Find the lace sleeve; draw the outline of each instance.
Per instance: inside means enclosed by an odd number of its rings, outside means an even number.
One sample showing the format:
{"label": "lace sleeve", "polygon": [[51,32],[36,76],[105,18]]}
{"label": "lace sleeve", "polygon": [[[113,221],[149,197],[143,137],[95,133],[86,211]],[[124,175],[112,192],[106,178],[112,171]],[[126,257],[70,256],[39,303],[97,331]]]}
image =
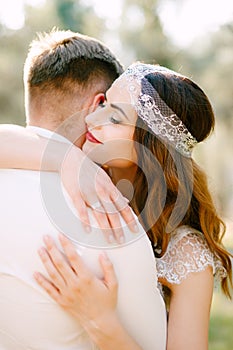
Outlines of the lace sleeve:
{"label": "lace sleeve", "polygon": [[203,234],[198,231],[182,226],[174,233],[173,233],[166,252],[160,259],[157,259],[157,265],[158,277],[162,278],[173,284],[179,284],[192,272],[199,272],[204,270],[210,265],[213,269],[213,273],[218,280],[226,276],[226,272],[219,258],[213,254],[210,250]]}

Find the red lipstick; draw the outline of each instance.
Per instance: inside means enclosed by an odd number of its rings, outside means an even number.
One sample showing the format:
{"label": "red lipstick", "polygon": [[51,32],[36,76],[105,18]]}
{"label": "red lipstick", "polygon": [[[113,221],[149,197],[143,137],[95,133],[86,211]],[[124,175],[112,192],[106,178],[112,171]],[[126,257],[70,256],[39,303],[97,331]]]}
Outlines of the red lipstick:
{"label": "red lipstick", "polygon": [[91,142],[94,143],[98,143],[100,144],[103,143],[98,140],[88,131],[86,134],[86,139]]}

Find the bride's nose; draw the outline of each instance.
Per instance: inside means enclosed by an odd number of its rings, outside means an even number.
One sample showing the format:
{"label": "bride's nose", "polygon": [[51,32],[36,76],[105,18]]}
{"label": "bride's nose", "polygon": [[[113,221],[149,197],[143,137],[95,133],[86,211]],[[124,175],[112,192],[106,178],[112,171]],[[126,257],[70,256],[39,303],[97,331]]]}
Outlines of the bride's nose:
{"label": "bride's nose", "polygon": [[86,116],[85,121],[87,125],[88,128],[93,128],[98,129],[102,127],[102,126],[107,123],[104,120],[103,116],[99,115],[102,113],[98,113],[96,110],[95,112],[90,114]]}

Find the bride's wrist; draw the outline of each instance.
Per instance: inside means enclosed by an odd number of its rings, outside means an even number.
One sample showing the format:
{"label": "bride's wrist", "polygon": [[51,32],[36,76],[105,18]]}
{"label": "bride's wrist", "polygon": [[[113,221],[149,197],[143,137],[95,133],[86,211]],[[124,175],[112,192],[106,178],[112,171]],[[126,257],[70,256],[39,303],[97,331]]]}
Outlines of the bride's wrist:
{"label": "bride's wrist", "polygon": [[93,336],[91,337],[98,338],[99,340],[103,338],[112,338],[113,335],[119,332],[119,331],[122,327],[119,320],[114,312],[112,314],[101,316],[93,320],[88,320],[84,326],[84,327],[89,334]]}
{"label": "bride's wrist", "polygon": [[66,166],[66,167],[73,164],[77,164],[81,163],[81,162],[84,157],[84,155],[82,151],[74,145],[53,141],[53,142],[48,143],[44,151],[44,152],[41,163],[41,169],[43,170],[47,170],[61,173],[63,167]]}
{"label": "bride's wrist", "polygon": [[95,320],[89,320],[85,328],[90,337],[98,347],[103,350],[109,350],[111,347],[111,350],[143,350],[128,333],[124,327],[115,313],[111,314],[106,316],[100,317]]}
{"label": "bride's wrist", "polygon": [[60,171],[65,168],[67,169],[70,168],[74,168],[79,169],[83,160],[84,160],[86,156],[85,155],[82,151],[82,150],[77,147],[73,145],[69,147],[64,155],[64,156],[60,165]]}

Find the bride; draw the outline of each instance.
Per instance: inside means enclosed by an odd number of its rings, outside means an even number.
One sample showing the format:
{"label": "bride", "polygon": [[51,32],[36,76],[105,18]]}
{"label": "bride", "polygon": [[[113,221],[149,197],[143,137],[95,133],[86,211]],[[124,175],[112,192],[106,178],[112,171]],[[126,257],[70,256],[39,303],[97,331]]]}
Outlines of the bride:
{"label": "bride", "polygon": [[[87,132],[83,150],[93,161],[103,166],[115,184],[119,184],[124,196],[129,198],[130,204],[149,237],[154,251],[161,290],[166,301],[168,314],[168,326],[167,349],[188,350],[208,350],[208,327],[214,280],[214,276],[221,281],[222,289],[226,295],[230,296],[231,272],[230,255],[222,245],[222,238],[225,231],[225,225],[217,214],[207,184],[206,176],[192,158],[192,151],[196,144],[206,139],[214,127],[214,116],[209,100],[202,90],[191,80],[165,67],[136,63],[128,68],[113,84],[106,94],[106,101],[94,112],[86,117]],[[122,334],[121,322],[116,318],[117,282],[113,266],[109,258],[105,255],[100,258],[104,274],[104,279],[97,279],[83,262],[68,239],[61,235],[60,239],[64,252],[60,252],[51,238],[47,237],[45,241],[46,246],[39,254],[51,278],[50,281],[37,271],[35,277],[37,281],[53,299],[85,326],[88,333],[100,349],[113,349],[113,344]],[[63,170],[65,187],[69,189],[75,176],[72,172],[74,159],[71,155],[66,162]],[[95,205],[95,209],[101,212],[106,205],[101,199]],[[131,349],[131,339],[126,336],[123,341],[126,348]],[[115,332],[109,331],[108,337],[103,334],[103,330],[112,328]],[[20,162],[11,155],[13,167]],[[26,155],[30,165],[30,149]],[[132,349],[141,349],[135,344]],[[51,170],[47,159],[47,170]],[[3,167],[5,160],[0,160]],[[40,162],[38,158],[38,170]]]}

